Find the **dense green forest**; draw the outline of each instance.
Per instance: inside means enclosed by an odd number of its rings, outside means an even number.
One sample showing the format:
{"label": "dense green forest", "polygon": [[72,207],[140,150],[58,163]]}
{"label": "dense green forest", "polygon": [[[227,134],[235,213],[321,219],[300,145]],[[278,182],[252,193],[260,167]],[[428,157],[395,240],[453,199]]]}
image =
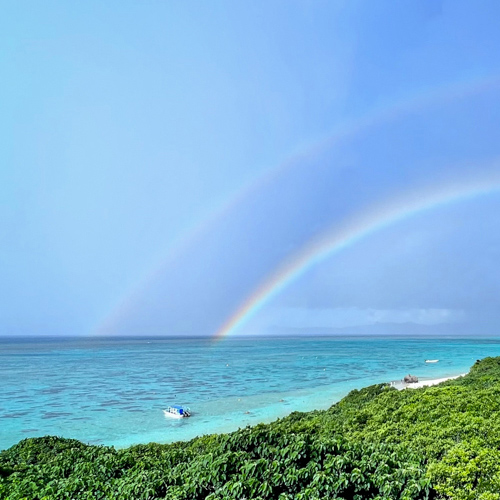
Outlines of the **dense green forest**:
{"label": "dense green forest", "polygon": [[352,392],[328,410],[293,414],[270,424],[246,428],[229,434],[204,436],[185,443],[140,445],[121,450],[103,446],[89,446],[75,440],[52,437],[26,439],[0,454],[0,499],[149,499],[164,498],[173,500],[272,499],[306,500],[331,498],[346,499],[415,499],[436,498],[500,500],[500,358],[487,358],[476,363],[467,376],[433,387],[400,391],[383,384]]}

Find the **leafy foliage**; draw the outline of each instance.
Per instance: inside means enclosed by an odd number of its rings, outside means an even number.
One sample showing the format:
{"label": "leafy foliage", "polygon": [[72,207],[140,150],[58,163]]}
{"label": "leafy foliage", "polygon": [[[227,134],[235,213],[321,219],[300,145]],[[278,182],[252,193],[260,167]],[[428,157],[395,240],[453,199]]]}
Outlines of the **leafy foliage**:
{"label": "leafy foliage", "polygon": [[270,424],[246,428],[229,434],[204,436],[185,443],[166,445],[152,443],[119,450],[110,447],[86,445],[75,440],[53,437],[26,439],[0,454],[0,497],[11,500],[30,499],[132,499],[209,500],[252,499],[307,500],[328,498],[349,499],[401,499],[450,498],[458,500],[500,500],[500,358],[487,358],[474,365],[467,376],[438,386],[415,390],[397,391],[383,384],[352,392],[328,410],[293,414]]}

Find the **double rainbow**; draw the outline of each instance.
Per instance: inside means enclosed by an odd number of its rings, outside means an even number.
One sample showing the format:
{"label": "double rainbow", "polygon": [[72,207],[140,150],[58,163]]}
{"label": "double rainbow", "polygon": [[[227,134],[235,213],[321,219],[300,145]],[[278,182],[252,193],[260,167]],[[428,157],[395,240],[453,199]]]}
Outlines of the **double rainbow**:
{"label": "double rainbow", "polygon": [[[323,138],[297,152],[286,161],[248,182],[227,199],[221,202],[204,218],[189,225],[162,253],[162,257],[136,282],[119,297],[104,316],[93,329],[93,334],[110,333],[122,315],[132,308],[136,300],[156,277],[164,270],[167,265],[205,233],[218,221],[233,210],[236,206],[249,198],[265,186],[303,160],[310,158],[341,141],[370,129],[390,122],[398,118],[426,108],[469,97],[496,88],[500,85],[500,76],[494,75],[465,81],[459,81],[428,89],[424,89],[414,94],[372,110],[359,118],[347,121]],[[216,335],[217,339],[226,335],[234,329],[229,326],[223,326]],[[234,316],[224,325],[233,325],[234,321],[239,324],[237,318],[246,316],[242,311]],[[280,275],[288,276],[288,268],[294,268],[295,261],[281,268]],[[265,283],[253,297],[266,295]],[[272,297],[287,284],[288,280],[282,287],[272,292]],[[276,281],[282,281],[277,276]]]}

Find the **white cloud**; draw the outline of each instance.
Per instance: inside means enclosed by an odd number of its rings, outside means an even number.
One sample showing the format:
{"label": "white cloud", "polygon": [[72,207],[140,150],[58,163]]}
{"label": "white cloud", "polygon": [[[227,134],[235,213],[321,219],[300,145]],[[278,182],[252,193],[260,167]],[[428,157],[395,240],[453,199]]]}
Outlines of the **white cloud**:
{"label": "white cloud", "polygon": [[388,309],[354,308],[328,308],[318,309],[283,307],[274,310],[270,321],[274,326],[296,328],[310,327],[323,328],[338,328],[379,324],[399,324],[410,323],[424,325],[434,325],[458,322],[462,321],[465,317],[464,311],[460,310],[437,308]]}

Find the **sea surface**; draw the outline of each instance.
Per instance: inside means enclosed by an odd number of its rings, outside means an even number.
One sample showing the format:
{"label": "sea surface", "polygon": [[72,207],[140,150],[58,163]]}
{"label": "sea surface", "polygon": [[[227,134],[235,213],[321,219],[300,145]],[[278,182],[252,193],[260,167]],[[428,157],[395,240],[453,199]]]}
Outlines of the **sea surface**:
{"label": "sea surface", "polygon": [[[217,343],[204,339],[144,339],[116,338],[0,339],[0,449],[8,448],[26,437],[53,435],[79,439],[84,442],[122,447],[154,441],[163,443],[189,439],[202,434],[231,431],[249,425],[270,421],[296,411],[328,408],[351,390],[372,384],[397,380],[410,372],[422,379],[437,378],[465,373],[476,360],[488,356],[500,356],[500,338],[485,338],[329,337],[303,338],[227,339]],[[193,418],[179,420],[166,418],[161,410],[173,403],[189,405],[193,413]],[[440,359],[436,364],[425,363],[426,359]]]}

